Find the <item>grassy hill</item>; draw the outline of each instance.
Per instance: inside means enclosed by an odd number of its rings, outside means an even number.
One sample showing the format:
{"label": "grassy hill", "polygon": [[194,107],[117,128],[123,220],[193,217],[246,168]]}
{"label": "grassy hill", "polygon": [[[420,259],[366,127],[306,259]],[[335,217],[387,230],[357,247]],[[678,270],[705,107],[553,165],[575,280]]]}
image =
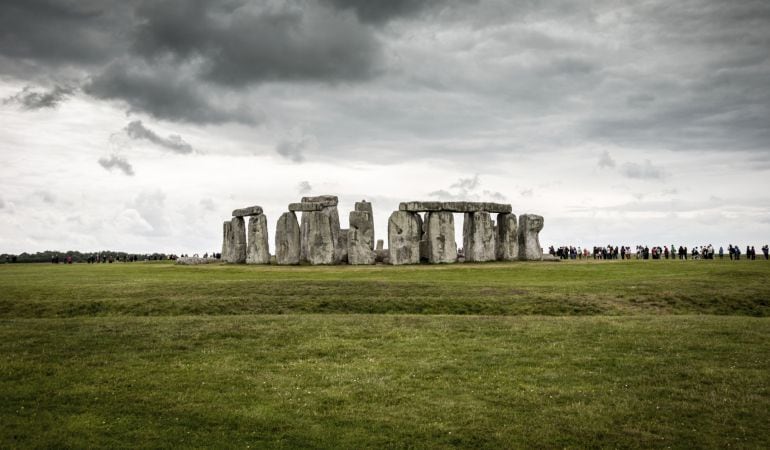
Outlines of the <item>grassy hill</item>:
{"label": "grassy hill", "polygon": [[472,264],[445,266],[375,267],[179,266],[161,263],[46,265],[0,265],[0,445],[4,447],[346,447],[675,447],[770,448],[770,262],[729,261],[659,261]]}

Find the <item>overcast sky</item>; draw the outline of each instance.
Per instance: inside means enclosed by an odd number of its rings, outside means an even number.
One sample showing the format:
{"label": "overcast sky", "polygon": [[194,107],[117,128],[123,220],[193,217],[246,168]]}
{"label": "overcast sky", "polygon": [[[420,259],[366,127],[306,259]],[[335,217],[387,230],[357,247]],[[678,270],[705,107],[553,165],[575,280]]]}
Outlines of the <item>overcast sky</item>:
{"label": "overcast sky", "polygon": [[165,1],[88,0],[2,0],[0,8],[0,253],[53,249],[204,252],[221,248],[222,223],[235,208],[257,204],[266,210],[271,238],[278,216],[303,195],[339,194],[343,228],[355,200],[373,201],[377,239],[386,239],[387,218],[400,201],[452,199],[511,202],[515,214],[534,213],[546,217],[541,244],[747,245],[763,246],[770,238],[770,2],[706,0],[623,2],[612,1],[410,0],[372,1],[338,0],[299,1],[191,0]]}

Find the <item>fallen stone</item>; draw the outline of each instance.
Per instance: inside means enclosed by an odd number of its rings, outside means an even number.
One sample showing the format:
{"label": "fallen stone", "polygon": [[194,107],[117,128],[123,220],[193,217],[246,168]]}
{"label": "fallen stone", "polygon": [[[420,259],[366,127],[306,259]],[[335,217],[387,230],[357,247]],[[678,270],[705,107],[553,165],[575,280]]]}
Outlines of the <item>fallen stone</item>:
{"label": "fallen stone", "polygon": [[510,261],[518,259],[518,232],[516,215],[508,213],[502,213],[497,215],[497,243],[496,247],[497,255],[497,259],[503,261]]}
{"label": "fallen stone", "polygon": [[263,214],[249,217],[247,238],[248,236],[246,264],[269,264],[270,262],[267,222],[266,216]]}
{"label": "fallen stone", "polygon": [[441,211],[442,212],[429,212],[425,214],[424,228],[426,233],[427,251],[427,258],[429,263],[454,263],[457,259],[457,247],[455,239],[454,217],[453,213]]}
{"label": "fallen stone", "polygon": [[496,259],[496,239],[494,226],[489,212],[470,212],[464,214],[463,235],[463,245],[465,261],[470,262],[477,262],[492,261]]}
{"label": "fallen stone", "polygon": [[520,260],[538,261],[543,259],[543,253],[539,241],[539,233],[543,228],[544,224],[544,220],[542,216],[531,214],[524,214],[519,216],[518,233],[519,257]]}
{"label": "fallen stone", "polygon": [[277,223],[275,239],[276,263],[280,265],[295,265],[300,263],[300,230],[297,218],[295,212],[286,212],[280,216]]}
{"label": "fallen stone", "polygon": [[263,213],[262,207],[258,206],[253,206],[234,210],[232,213],[233,217],[256,216]]}
{"label": "fallen stone", "polygon": [[376,256],[373,250],[373,242],[374,232],[373,223],[369,212],[356,210],[349,213],[349,229],[347,235],[348,263],[352,265],[365,265],[374,264]]}
{"label": "fallen stone", "polygon": [[390,263],[394,265],[411,264],[417,264],[420,260],[420,243],[422,232],[422,220],[418,214],[405,211],[396,211],[391,214],[388,223],[388,238],[389,246],[388,250]]}

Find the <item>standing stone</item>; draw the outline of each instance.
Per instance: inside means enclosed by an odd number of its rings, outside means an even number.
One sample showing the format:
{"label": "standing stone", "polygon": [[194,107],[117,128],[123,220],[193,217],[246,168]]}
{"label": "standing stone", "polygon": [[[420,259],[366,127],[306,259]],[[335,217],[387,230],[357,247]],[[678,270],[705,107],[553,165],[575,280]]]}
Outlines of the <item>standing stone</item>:
{"label": "standing stone", "polygon": [[509,213],[502,213],[497,215],[497,259],[503,261],[510,261],[518,259],[518,233],[516,215]]}
{"label": "standing stone", "polygon": [[275,239],[276,259],[277,264],[282,265],[295,265],[300,263],[300,230],[297,218],[295,212],[286,212],[281,215],[277,223]]}
{"label": "standing stone", "polygon": [[319,203],[324,207],[320,210],[306,211],[302,212],[301,227],[301,244],[300,259],[311,264],[336,264],[341,262],[346,258],[347,246],[342,246],[346,236],[340,237],[340,228],[339,215],[337,207],[338,201],[336,196],[323,195],[314,197],[302,197],[302,203]]}
{"label": "standing stone", "polygon": [[356,210],[349,213],[349,221],[350,227],[347,234],[348,263],[352,265],[366,265],[375,263],[375,253],[373,250],[373,242],[374,232],[373,223],[370,212]]}
{"label": "standing stone", "polygon": [[384,242],[382,239],[378,239],[380,240],[377,240],[376,250],[379,251],[385,250],[384,249]]}
{"label": "standing stone", "polygon": [[524,214],[519,217],[518,237],[519,255],[519,260],[542,260],[543,256],[542,249],[539,242],[539,233],[543,228],[544,224],[544,220],[542,216],[531,214]]}
{"label": "standing stone", "polygon": [[246,260],[247,264],[270,264],[270,258],[266,215],[262,214],[249,217],[248,228],[248,234],[247,253]]}
{"label": "standing stone", "polygon": [[223,222],[223,240],[221,256],[222,260],[226,262],[230,262],[232,251],[232,225],[230,220]]}
{"label": "standing stone", "polygon": [[422,233],[422,220],[418,214],[405,211],[396,211],[391,214],[388,224],[389,260],[392,265],[411,264],[415,264],[419,263],[420,257],[420,241]]}
{"label": "standing stone", "polygon": [[369,226],[371,229],[370,250],[374,250],[375,241],[374,236],[374,225],[372,205],[371,203],[364,200],[360,202],[356,202],[354,210],[357,212],[364,212],[368,213]]}
{"label": "standing stone", "polygon": [[[301,244],[303,259],[313,265],[324,264],[335,264],[335,250],[338,244],[339,228],[334,231],[332,215],[327,209],[322,211],[302,212]],[[334,209],[336,213],[336,207]]]}
{"label": "standing stone", "polygon": [[349,231],[348,229],[340,229],[337,239],[335,249],[334,264],[343,264],[348,263],[349,259],[348,247]]}
{"label": "standing stone", "polygon": [[431,263],[454,263],[457,259],[457,247],[455,239],[454,218],[453,212],[426,212],[425,218],[424,228],[426,232],[427,250],[428,261]]}
{"label": "standing stone", "polygon": [[490,213],[486,212],[470,212],[464,214],[463,237],[463,243],[465,261],[474,262],[493,261],[496,257],[496,239],[493,221],[491,219]]}
{"label": "standing stone", "polygon": [[230,235],[229,244],[230,252],[227,262],[240,264],[246,262],[247,248],[245,222],[243,217],[233,217],[230,222]]}

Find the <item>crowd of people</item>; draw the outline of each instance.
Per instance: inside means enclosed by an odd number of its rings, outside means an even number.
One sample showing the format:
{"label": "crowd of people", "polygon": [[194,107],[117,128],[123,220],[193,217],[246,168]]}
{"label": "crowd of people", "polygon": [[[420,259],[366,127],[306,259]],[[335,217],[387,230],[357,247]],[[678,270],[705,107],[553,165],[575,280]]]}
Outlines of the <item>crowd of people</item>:
{"label": "crowd of people", "polygon": [[[725,256],[725,249],[721,245],[717,251],[712,244],[693,247],[689,249],[685,246],[656,246],[652,247],[637,245],[633,252],[629,246],[608,245],[604,246],[595,246],[591,249],[577,246],[562,246],[557,249],[553,246],[549,246],[549,254],[560,259],[581,259],[614,260],[619,259],[624,260],[629,259],[633,256],[637,259],[715,259],[715,255],[723,260]],[[727,250],[727,254],[731,260],[740,260],[742,255],[740,246],[729,244]],[[756,260],[755,246],[746,246],[745,259]],[[765,259],[770,259],[770,247],[764,245],[761,249]]]}

